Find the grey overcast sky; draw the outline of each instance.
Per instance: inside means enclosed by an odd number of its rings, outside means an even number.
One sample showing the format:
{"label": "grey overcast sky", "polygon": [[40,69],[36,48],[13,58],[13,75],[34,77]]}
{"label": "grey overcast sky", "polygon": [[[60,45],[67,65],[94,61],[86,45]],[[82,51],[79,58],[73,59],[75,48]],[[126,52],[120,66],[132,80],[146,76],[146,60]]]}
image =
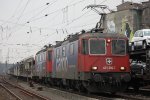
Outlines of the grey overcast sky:
{"label": "grey overcast sky", "polygon": [[[32,55],[34,56],[36,52],[42,48],[45,44],[50,44],[48,43],[54,44],[56,40],[57,41],[62,40],[69,34],[75,33],[80,31],[83,29],[87,30],[94,27],[97,21],[98,23],[100,16],[89,9],[84,9],[87,5],[94,4],[102,4],[107,5],[110,9],[115,10],[117,5],[121,4],[122,0],[0,0],[0,62],[5,62],[7,59],[8,63],[14,63],[24,58]],[[148,1],[146,0],[125,0],[123,1],[128,1],[137,2]]]}

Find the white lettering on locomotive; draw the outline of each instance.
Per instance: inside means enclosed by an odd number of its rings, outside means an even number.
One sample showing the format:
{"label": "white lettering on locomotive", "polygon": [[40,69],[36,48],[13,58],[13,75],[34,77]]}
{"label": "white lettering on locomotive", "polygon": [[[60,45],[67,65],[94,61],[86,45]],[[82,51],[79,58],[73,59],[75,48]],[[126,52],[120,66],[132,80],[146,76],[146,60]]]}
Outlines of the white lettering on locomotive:
{"label": "white lettering on locomotive", "polygon": [[115,66],[104,66],[103,69],[106,70],[114,70],[115,68]]}

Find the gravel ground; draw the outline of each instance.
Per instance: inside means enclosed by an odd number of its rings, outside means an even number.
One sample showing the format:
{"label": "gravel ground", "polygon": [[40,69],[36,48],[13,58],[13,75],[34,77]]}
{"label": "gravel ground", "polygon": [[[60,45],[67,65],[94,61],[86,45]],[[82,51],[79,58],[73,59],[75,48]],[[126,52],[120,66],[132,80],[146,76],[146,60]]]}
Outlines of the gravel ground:
{"label": "gravel ground", "polygon": [[[30,86],[24,83],[20,83],[18,84],[25,88],[29,90],[31,90],[39,94],[51,99],[52,100],[99,100],[97,99],[91,98],[75,94],[66,92],[64,91],[59,90],[51,88],[43,87],[45,86],[40,86],[36,84],[35,83],[33,88],[29,87]],[[38,87],[42,87],[42,91],[40,91],[39,92]]]}
{"label": "gravel ground", "polygon": [[[77,94],[70,93],[63,91],[51,88],[50,88],[36,84],[34,84],[34,87],[30,87],[29,84],[28,84],[25,82],[23,82],[18,80],[17,82],[16,79],[11,77],[12,78],[7,77],[8,80],[12,82],[14,83],[12,84],[17,84],[23,87],[24,88],[32,91],[45,97],[50,98],[50,100],[98,100],[98,99],[86,97],[86,96],[77,95]],[[37,88],[42,87],[42,91],[37,90],[39,89]],[[6,100],[8,99],[3,99]],[[8,100],[10,100],[9,98]]]}

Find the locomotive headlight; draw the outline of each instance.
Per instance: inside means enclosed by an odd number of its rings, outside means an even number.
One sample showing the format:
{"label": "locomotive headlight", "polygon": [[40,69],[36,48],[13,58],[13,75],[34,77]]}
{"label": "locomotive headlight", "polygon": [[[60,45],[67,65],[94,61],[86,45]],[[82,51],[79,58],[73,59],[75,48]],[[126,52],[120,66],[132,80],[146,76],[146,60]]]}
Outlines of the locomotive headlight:
{"label": "locomotive headlight", "polygon": [[109,39],[107,39],[108,44],[110,42],[112,41]]}
{"label": "locomotive headlight", "polygon": [[120,69],[121,71],[125,71],[125,67],[121,66]]}
{"label": "locomotive headlight", "polygon": [[91,69],[94,71],[96,71],[98,68],[99,67],[93,66]]}

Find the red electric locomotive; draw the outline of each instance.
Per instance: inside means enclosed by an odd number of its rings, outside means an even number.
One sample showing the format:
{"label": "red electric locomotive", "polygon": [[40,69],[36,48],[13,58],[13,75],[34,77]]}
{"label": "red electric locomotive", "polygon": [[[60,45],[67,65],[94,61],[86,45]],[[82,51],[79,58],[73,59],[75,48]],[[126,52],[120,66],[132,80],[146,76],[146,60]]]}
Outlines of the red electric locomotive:
{"label": "red electric locomotive", "polygon": [[86,89],[90,92],[107,92],[116,93],[114,92],[125,90],[127,86],[127,84],[130,80],[130,69],[129,65],[128,44],[128,39],[125,35],[121,34],[111,34],[98,32],[92,33],[89,32],[80,34],[72,35],[71,35],[65,40],[56,44],[53,49],[52,68],[52,76],[54,83],[55,84],[68,87],[73,88],[80,90]]}

